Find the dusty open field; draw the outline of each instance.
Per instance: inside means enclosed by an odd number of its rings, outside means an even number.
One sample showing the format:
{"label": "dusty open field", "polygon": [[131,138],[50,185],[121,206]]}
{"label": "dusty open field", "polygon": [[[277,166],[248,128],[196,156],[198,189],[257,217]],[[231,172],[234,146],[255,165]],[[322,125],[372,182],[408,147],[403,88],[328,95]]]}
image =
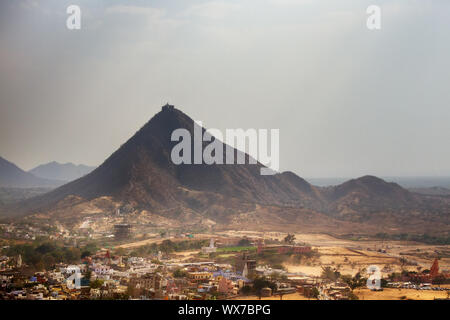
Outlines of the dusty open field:
{"label": "dusty open field", "polygon": [[[418,271],[430,268],[435,257],[439,254],[440,257],[439,264],[441,270],[450,270],[450,257],[447,255],[450,250],[450,246],[439,246],[403,241],[387,241],[369,240],[355,241],[343,239],[339,239],[326,234],[315,234],[295,233],[296,242],[307,244],[318,250],[320,254],[319,260],[313,263],[303,264],[296,264],[286,263],[284,265],[289,272],[301,272],[311,276],[319,276],[322,271],[322,267],[329,266],[333,268],[337,268],[342,274],[349,274],[353,275],[358,272],[363,271],[370,265],[376,265],[380,267],[383,276],[387,275],[393,272],[401,272],[401,270]],[[246,236],[252,238],[263,238],[267,240],[283,240],[287,233],[280,232],[231,231],[221,233],[227,236],[241,237]],[[400,258],[408,259],[408,263],[400,264]],[[377,251],[385,249],[385,253]]]}
{"label": "dusty open field", "polygon": [[120,245],[119,245],[114,248],[122,248],[127,249],[134,248],[150,244],[155,243],[160,243],[164,240],[163,239],[157,238],[153,239],[149,239],[133,242]]}
{"label": "dusty open field", "polygon": [[201,250],[194,250],[190,251],[187,251],[174,253],[175,257],[171,259],[171,262],[184,262],[188,260],[197,255],[200,251]]}
{"label": "dusty open field", "polygon": [[[441,291],[406,289],[395,289],[387,288],[382,291],[371,291],[368,289],[357,289],[353,292],[358,296],[359,300],[406,300],[410,299],[415,300],[425,300],[444,299],[448,297],[446,291]],[[283,300],[311,300],[298,293],[291,293],[283,296]],[[237,297],[232,300],[257,300],[259,299],[256,295],[249,296]],[[272,296],[270,297],[262,297],[261,300],[280,300],[280,296]]]}
{"label": "dusty open field", "polygon": [[[293,294],[289,294],[283,295],[282,300],[311,300],[298,293],[291,293]],[[259,298],[257,296],[253,295],[249,296],[243,296],[234,298],[233,300],[259,300]],[[280,296],[276,295],[275,296],[267,297],[262,297],[261,300],[280,300]]]}
{"label": "dusty open field", "polygon": [[371,291],[365,288],[363,289],[356,289],[354,292],[360,300],[404,300],[408,299],[417,300],[426,300],[443,299],[447,298],[447,291],[418,290],[412,289],[402,289],[386,288],[382,291]]}
{"label": "dusty open field", "polygon": [[398,258],[375,252],[363,250],[355,250],[342,247],[313,247],[320,253],[320,258],[311,265],[291,264],[288,263],[284,265],[289,272],[302,272],[311,276],[320,276],[323,267],[327,267],[327,266],[338,269],[341,274],[349,274],[353,275],[366,269],[370,265],[378,265],[382,269],[386,266],[388,266],[382,274],[388,274],[394,272],[401,271],[401,267],[398,263]]}

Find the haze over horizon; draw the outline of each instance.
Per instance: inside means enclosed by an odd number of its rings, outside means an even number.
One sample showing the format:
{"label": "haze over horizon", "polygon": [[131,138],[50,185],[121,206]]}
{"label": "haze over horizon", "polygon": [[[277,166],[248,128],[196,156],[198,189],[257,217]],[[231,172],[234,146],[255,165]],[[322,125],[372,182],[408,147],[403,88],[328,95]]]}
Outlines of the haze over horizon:
{"label": "haze over horizon", "polygon": [[[25,170],[53,161],[97,166],[126,141],[168,102],[208,128],[280,128],[280,170],[294,172],[303,177],[356,177],[369,174],[379,176],[450,176],[450,148],[445,147],[450,139],[450,93],[447,87],[450,79],[450,3],[444,0],[428,1],[376,1],[382,7],[382,30],[370,32],[366,27],[366,9],[374,1],[289,0],[197,1],[128,1],[102,2],[53,0],[44,2],[26,1],[4,1],[0,5],[0,155]],[[71,4],[80,5],[82,12],[82,28],[78,31],[66,30],[66,7]]]}

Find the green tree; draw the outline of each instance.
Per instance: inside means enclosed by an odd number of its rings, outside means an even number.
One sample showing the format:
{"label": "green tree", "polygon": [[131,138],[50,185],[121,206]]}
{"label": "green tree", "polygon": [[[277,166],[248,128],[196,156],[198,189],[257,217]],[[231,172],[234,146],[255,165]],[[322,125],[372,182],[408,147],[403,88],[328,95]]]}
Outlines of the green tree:
{"label": "green tree", "polygon": [[246,285],[241,288],[241,293],[244,295],[249,295],[251,293],[252,289],[250,286]]}
{"label": "green tree", "polygon": [[358,272],[354,277],[347,275],[341,277],[342,281],[346,283],[350,288],[353,293],[353,291],[354,289],[364,286],[365,282],[365,279],[361,277],[360,273]]}
{"label": "green tree", "polygon": [[339,273],[336,269],[332,269],[332,268],[328,266],[326,267],[322,267],[322,273],[321,277],[329,280],[336,281],[340,276],[340,271]]}
{"label": "green tree", "polygon": [[258,277],[254,279],[253,284],[253,289],[256,295],[261,299],[262,291],[262,289],[268,287],[272,289],[272,291],[273,293],[276,289],[276,283],[269,280],[265,277],[264,276],[262,277]]}
{"label": "green tree", "polygon": [[104,282],[101,280],[97,279],[91,282],[90,283],[90,288],[94,289],[98,289],[102,287]]}
{"label": "green tree", "polygon": [[309,295],[313,298],[318,299],[319,295],[319,290],[315,287],[314,286],[311,290],[311,295]]}
{"label": "green tree", "polygon": [[293,244],[295,242],[296,238],[294,234],[289,234],[284,238],[284,242],[289,244]]}
{"label": "green tree", "polygon": [[187,276],[187,272],[184,270],[180,269],[176,269],[173,273],[173,276],[176,278],[183,278]]}
{"label": "green tree", "polygon": [[241,239],[238,243],[238,246],[245,247],[249,246],[251,245],[251,241],[249,239],[245,238]]}

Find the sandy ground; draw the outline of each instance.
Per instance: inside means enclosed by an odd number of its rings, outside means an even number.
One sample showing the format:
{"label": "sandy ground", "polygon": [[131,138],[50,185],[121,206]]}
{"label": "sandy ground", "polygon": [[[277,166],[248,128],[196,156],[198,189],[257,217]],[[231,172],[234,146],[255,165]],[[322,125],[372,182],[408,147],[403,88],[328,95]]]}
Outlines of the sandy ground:
{"label": "sandy ground", "polygon": [[182,262],[186,261],[190,259],[194,256],[198,254],[200,251],[201,250],[196,250],[194,251],[190,251],[178,252],[174,255],[176,255],[176,258],[171,259],[171,262]]}
{"label": "sandy ground", "polygon": [[288,264],[284,264],[285,268],[290,272],[295,273],[300,272],[312,277],[316,276],[320,276],[322,272],[322,270],[321,266],[314,266],[298,265]]}
{"label": "sandy ground", "polygon": [[[447,293],[444,291],[440,291],[407,289],[397,289],[387,288],[382,291],[371,291],[368,289],[356,289],[354,292],[360,300],[404,300],[408,299],[419,300],[426,300],[443,299],[447,298]],[[283,296],[283,300],[316,300],[314,299],[309,299],[298,293],[291,293]],[[254,295],[250,296],[244,296],[235,298],[232,300],[260,300],[257,296]],[[261,301],[262,300],[280,300],[280,296],[272,296],[270,297],[262,297]]]}
{"label": "sandy ground", "polygon": [[[353,292],[358,296],[360,300],[403,300],[407,299],[418,300],[433,300],[436,298],[447,298],[446,291],[419,290],[411,289],[402,289],[386,288],[382,291],[371,291],[365,288],[366,289],[357,289]],[[403,297],[405,299],[400,299]]]}
{"label": "sandy ground", "polygon": [[[289,294],[283,295],[282,300],[311,300],[298,293],[291,293],[293,294]],[[257,296],[253,295],[251,296],[244,296],[235,298],[232,300],[259,300],[259,298]],[[262,297],[261,300],[280,300],[280,298],[277,294],[276,296],[266,297]]]}
{"label": "sandy ground", "polygon": [[314,247],[320,253],[320,257],[318,261],[314,262],[314,265],[305,265],[283,264],[289,272],[301,272],[311,276],[320,276],[322,272],[322,267],[331,267],[338,270],[342,274],[354,275],[358,272],[366,270],[369,265],[375,265],[379,266],[381,271],[385,266],[389,266],[386,272],[382,272],[383,276],[389,274],[395,271],[400,271],[402,266],[398,265],[398,258],[372,251],[348,249],[348,248],[332,246],[333,247]]}
{"label": "sandy ground", "polygon": [[115,248],[121,248],[128,249],[142,246],[154,243],[160,243],[165,239],[160,239],[148,239],[124,244],[116,246]]}

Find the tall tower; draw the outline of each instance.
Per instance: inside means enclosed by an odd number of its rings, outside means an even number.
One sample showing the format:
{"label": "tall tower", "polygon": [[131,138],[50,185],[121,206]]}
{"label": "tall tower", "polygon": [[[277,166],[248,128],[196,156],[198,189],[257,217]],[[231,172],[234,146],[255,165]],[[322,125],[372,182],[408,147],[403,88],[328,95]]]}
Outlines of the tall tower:
{"label": "tall tower", "polygon": [[248,275],[248,269],[247,262],[245,262],[244,267],[242,272],[242,276],[245,277],[249,276]]}

